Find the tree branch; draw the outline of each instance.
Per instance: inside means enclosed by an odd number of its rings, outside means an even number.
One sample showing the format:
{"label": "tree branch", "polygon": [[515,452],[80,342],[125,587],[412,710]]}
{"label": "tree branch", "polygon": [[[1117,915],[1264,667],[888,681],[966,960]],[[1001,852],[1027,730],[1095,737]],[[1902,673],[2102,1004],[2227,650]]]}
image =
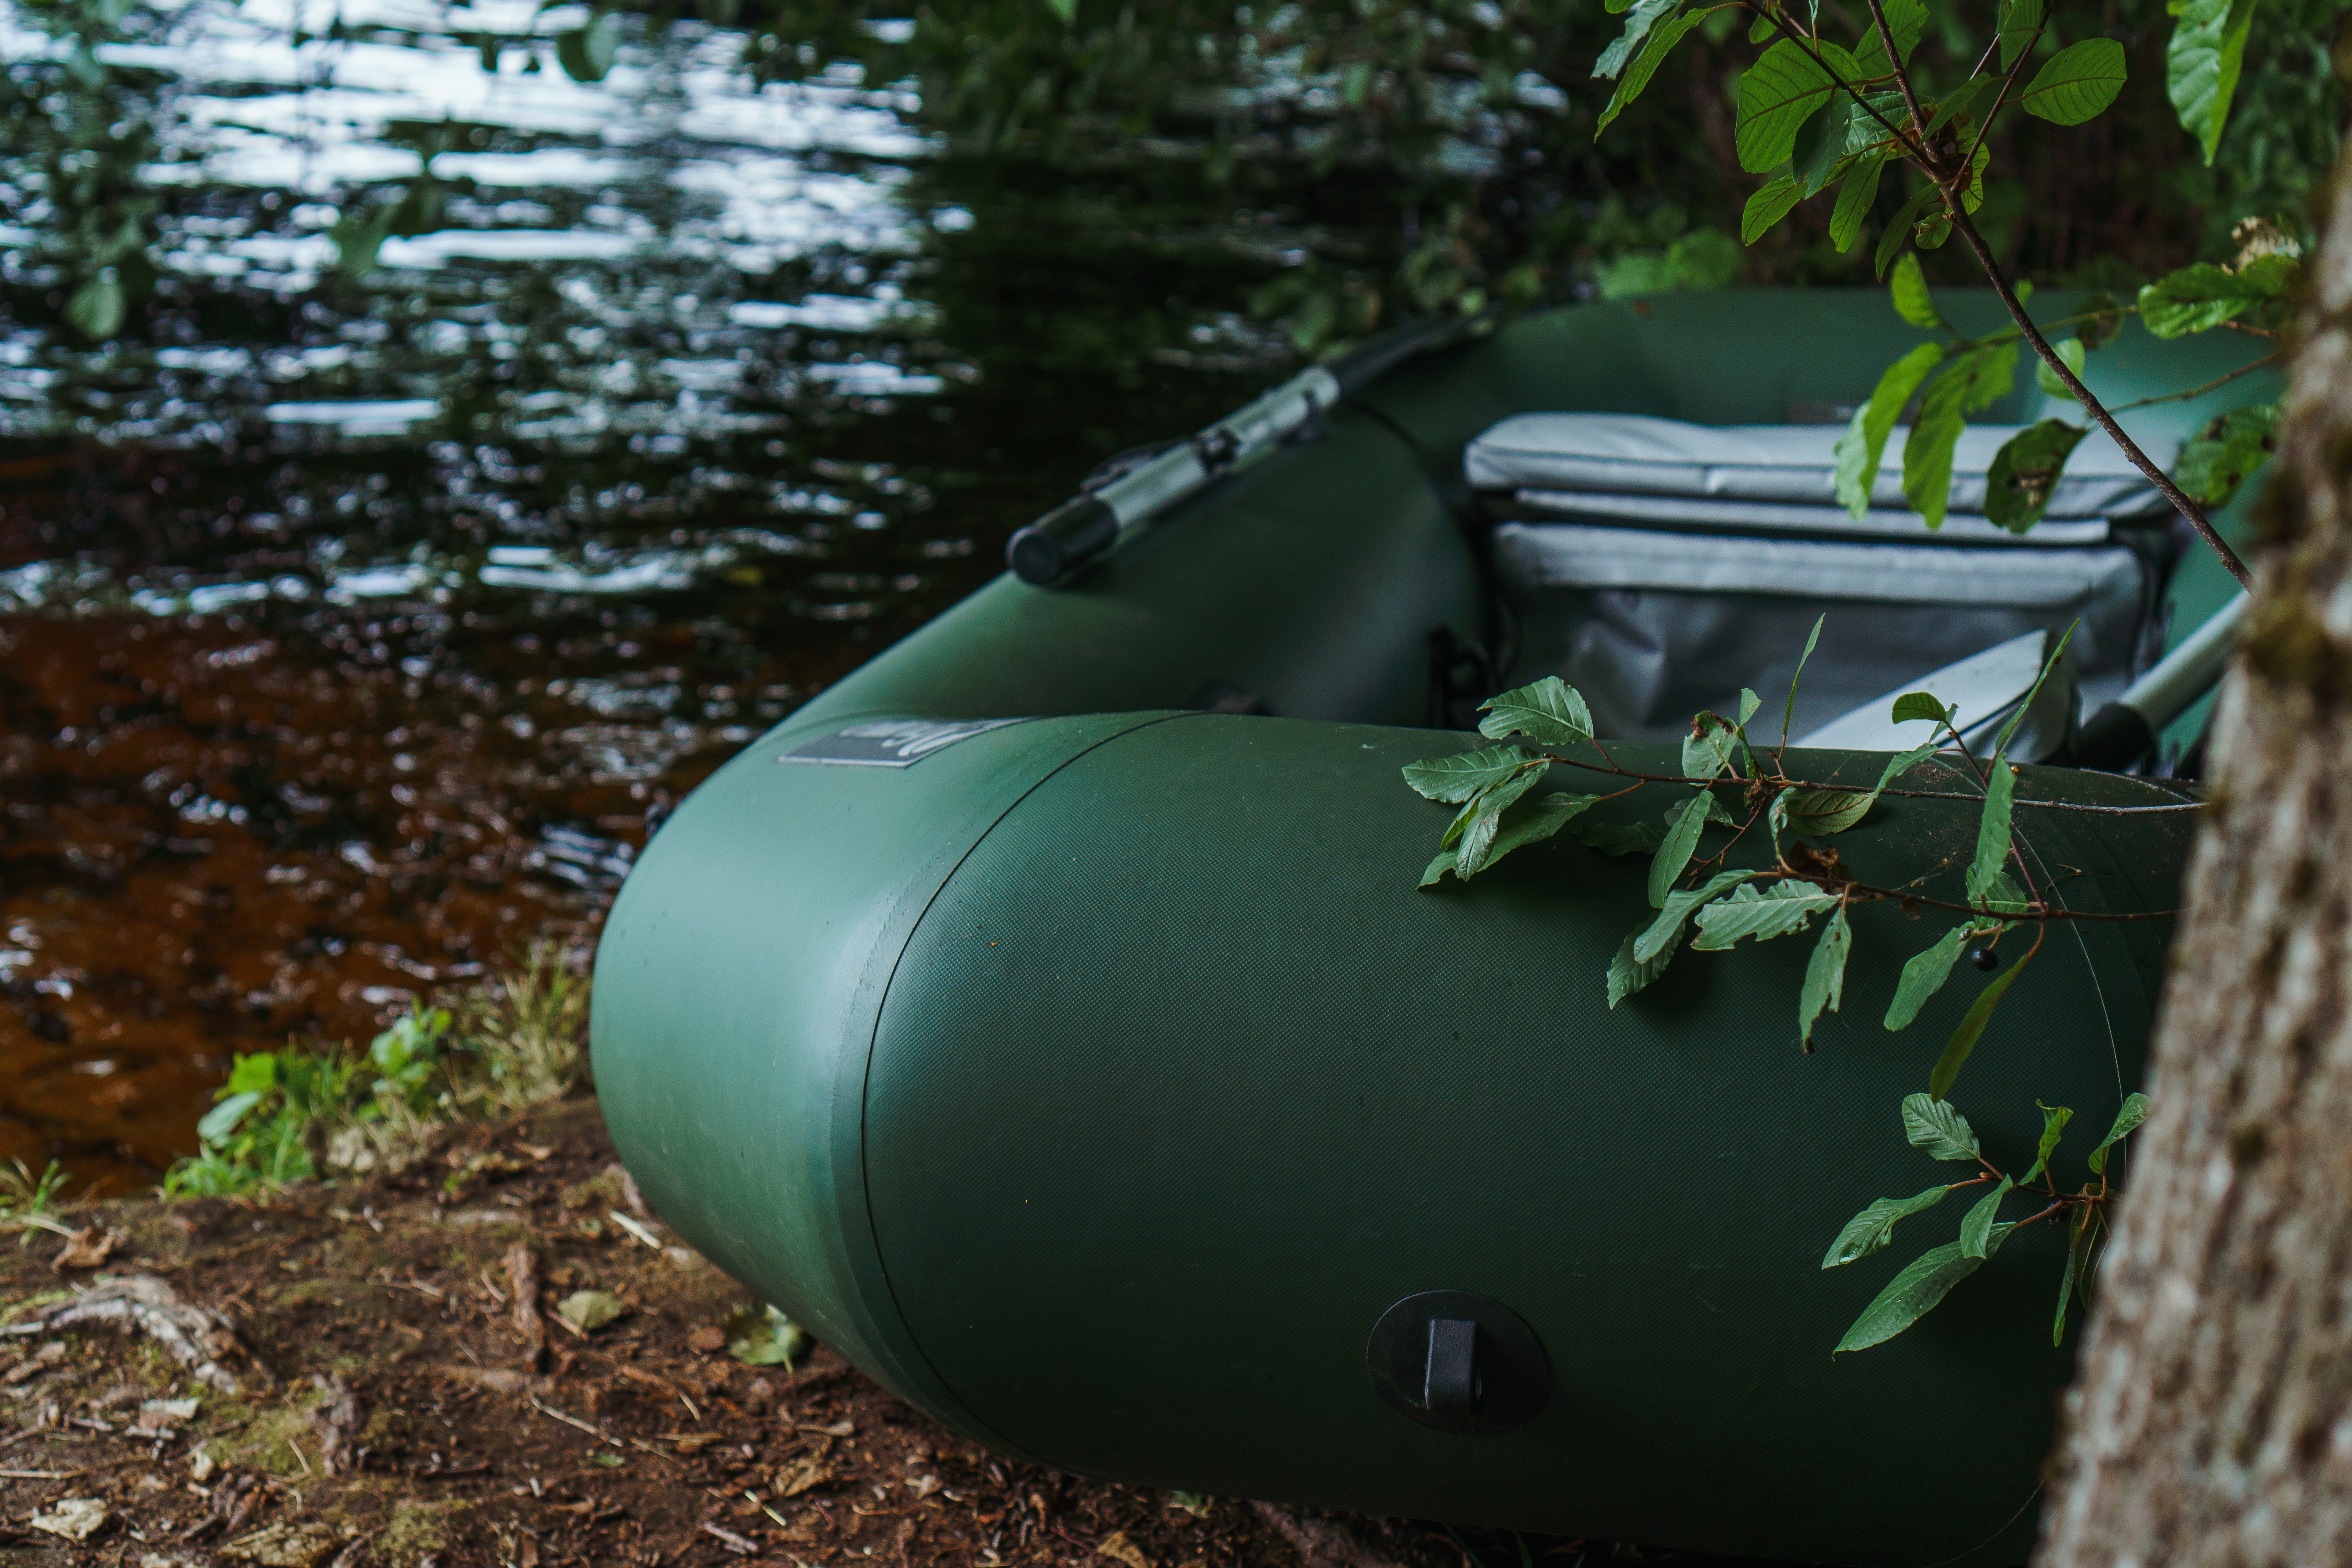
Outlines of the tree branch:
{"label": "tree branch", "polygon": [[1969,244],[1995,290],[2026,340],[2069,393],[2195,529],[2242,587],[2252,589],[2252,573],[2202,511],[2123,429],[2116,420],[2057,354],[2030,318],[1961,202],[1948,187],[1944,187],[1945,203],[1953,226]]}
{"label": "tree branch", "polygon": [[[1990,248],[1969,216],[1958,189],[1973,165],[1973,153],[1947,177],[1929,158],[1924,136],[1916,161],[1938,188],[1953,227],[1961,233],[2023,337],[2076,401],[2194,528],[2243,587],[2253,586],[2250,571],[2198,506],[2161,470],[2057,354],[2027,313]],[[1886,47],[1894,75],[1914,122],[1924,131],[1925,120],[1880,0],[1867,0],[1874,25]],[[1979,144],[1992,123],[1990,113],[1979,131]],[[2023,50],[2010,78],[2025,63]]]}

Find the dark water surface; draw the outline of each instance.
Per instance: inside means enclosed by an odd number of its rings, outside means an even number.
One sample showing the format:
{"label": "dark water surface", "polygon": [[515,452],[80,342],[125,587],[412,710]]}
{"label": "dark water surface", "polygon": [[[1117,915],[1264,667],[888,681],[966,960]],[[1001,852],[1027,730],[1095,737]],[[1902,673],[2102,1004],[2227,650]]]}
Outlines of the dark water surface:
{"label": "dark water surface", "polygon": [[[197,0],[99,54],[114,85],[80,105],[68,73],[46,112],[142,119],[156,139],[125,188],[162,193],[156,293],[98,347],[63,319],[74,282],[66,201],[34,157],[0,152],[0,1160],[58,1158],[115,1190],[149,1182],[179,1152],[235,1051],[271,1047],[291,1033],[362,1039],[390,1013],[548,932],[585,947],[643,837],[644,822],[794,706],[996,572],[1003,539],[1110,449],[1195,426],[1283,372],[1285,349],[1229,311],[1297,245],[1320,194],[1264,214],[1206,196],[1181,157],[1070,175],[951,156],[928,138],[912,98],[843,77],[755,90],[733,68],[741,38],[689,26],[625,42],[616,68],[593,87],[555,70],[551,37],[566,18],[526,5]],[[430,227],[385,239],[373,271],[342,268],[330,226],[415,174],[428,152],[442,202]],[[14,8],[0,16],[0,52],[68,51]],[[483,36],[505,41],[495,75],[482,68]]]}

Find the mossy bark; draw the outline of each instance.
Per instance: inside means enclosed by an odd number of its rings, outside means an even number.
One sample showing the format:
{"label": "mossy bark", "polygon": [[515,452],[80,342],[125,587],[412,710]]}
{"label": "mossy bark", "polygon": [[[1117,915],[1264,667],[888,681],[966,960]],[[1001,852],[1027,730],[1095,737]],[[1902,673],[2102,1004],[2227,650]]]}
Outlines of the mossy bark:
{"label": "mossy bark", "polygon": [[2256,606],[2218,712],[2216,804],[2195,859],[2151,1068],[2152,1113],[2130,1178],[2066,1416],[2037,1562],[2046,1568],[2198,1568],[2352,1562],[2352,159],[2346,162],[2317,257],[2269,505]]}

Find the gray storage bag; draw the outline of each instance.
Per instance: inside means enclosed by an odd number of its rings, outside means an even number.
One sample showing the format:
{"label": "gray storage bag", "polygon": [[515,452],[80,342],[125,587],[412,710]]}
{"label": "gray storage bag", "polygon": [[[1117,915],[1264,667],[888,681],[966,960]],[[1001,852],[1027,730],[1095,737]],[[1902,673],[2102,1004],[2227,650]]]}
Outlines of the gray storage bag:
{"label": "gray storage bag", "polygon": [[1971,426],[1956,452],[1949,515],[1933,532],[1903,500],[1898,476],[1905,428],[1894,431],[1868,510],[1856,520],[1834,500],[1836,426],[1704,426],[1638,416],[1538,413],[1501,422],[1466,447],[1465,475],[1493,517],[1496,584],[1517,630],[1501,660],[1507,686],[1557,673],[1585,694],[1603,736],[1665,740],[1685,732],[1695,710],[1736,712],[1742,686],[1779,707],[1816,617],[1827,617],[1805,669],[1791,734],[1798,739],[1919,678],[2025,636],[2079,625],[2069,648],[2084,712],[2113,697],[2163,648],[2155,610],[2179,547],[2161,493],[2098,431],[2075,450],[2039,525],[2013,535],[1983,517],[1987,467],[2016,426]]}

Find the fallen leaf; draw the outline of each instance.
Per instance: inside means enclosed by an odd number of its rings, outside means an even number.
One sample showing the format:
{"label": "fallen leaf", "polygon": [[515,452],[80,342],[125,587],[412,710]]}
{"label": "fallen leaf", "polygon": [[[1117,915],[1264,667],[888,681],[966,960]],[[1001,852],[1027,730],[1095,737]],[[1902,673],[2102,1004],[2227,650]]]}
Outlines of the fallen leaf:
{"label": "fallen leaf", "polygon": [[1095,1549],[1097,1554],[1115,1560],[1131,1568],[1155,1568],[1151,1560],[1129,1541],[1124,1531],[1117,1531],[1098,1542]]}
{"label": "fallen leaf", "polygon": [[528,1155],[535,1162],[543,1162],[553,1155],[557,1151],[554,1147],[535,1145],[519,1139],[516,1142],[516,1147]]}
{"label": "fallen leaf", "polygon": [[785,1365],[806,1350],[809,1341],[804,1331],[786,1315],[771,1304],[744,1309],[729,1317],[724,1330],[726,1349],[737,1361],[751,1366]]}
{"label": "fallen leaf", "polygon": [[681,1453],[691,1455],[722,1439],[722,1434],[715,1432],[685,1433],[673,1431],[662,1433],[662,1439],[675,1443]]}
{"label": "fallen leaf", "polygon": [[845,1418],[830,1425],[819,1426],[803,1423],[800,1425],[800,1429],[833,1437],[846,1437],[856,1435],[856,1428],[853,1421]]}
{"label": "fallen leaf", "polygon": [[728,1337],[725,1331],[716,1327],[707,1326],[696,1330],[688,1336],[689,1347],[699,1353],[709,1354],[727,1347]]}
{"label": "fallen leaf", "polygon": [[626,1303],[611,1292],[582,1289],[568,1296],[557,1307],[558,1315],[575,1331],[583,1334],[595,1331],[615,1321],[627,1310]]}
{"label": "fallen leaf", "polygon": [[817,1455],[804,1457],[793,1464],[777,1468],[772,1478],[776,1496],[782,1499],[795,1497],[836,1479],[835,1474]]}
{"label": "fallen leaf", "polygon": [[75,1542],[88,1541],[109,1522],[110,1515],[104,1503],[96,1498],[71,1498],[58,1501],[49,1511],[32,1514],[29,1522],[33,1529]]}
{"label": "fallen leaf", "polygon": [[340,1544],[343,1537],[334,1527],[320,1521],[291,1521],[277,1522],[219,1547],[216,1555],[255,1564],[259,1568],[313,1568]]}
{"label": "fallen leaf", "polygon": [[52,1267],[55,1271],[100,1268],[127,1238],[124,1232],[93,1225],[72,1233],[53,1261]]}

